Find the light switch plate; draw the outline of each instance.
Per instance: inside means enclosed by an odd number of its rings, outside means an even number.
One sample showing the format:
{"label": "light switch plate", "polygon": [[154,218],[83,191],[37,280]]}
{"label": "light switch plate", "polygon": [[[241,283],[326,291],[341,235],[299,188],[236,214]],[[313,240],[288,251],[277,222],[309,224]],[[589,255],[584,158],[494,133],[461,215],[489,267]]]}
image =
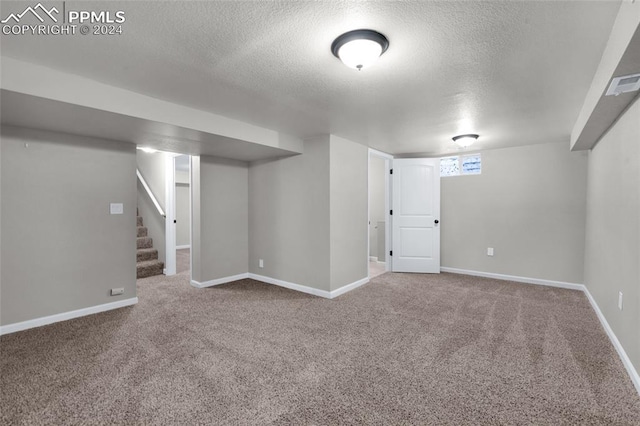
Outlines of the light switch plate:
{"label": "light switch plate", "polygon": [[123,214],[123,203],[111,203],[110,206],[110,214],[114,215],[115,214]]}

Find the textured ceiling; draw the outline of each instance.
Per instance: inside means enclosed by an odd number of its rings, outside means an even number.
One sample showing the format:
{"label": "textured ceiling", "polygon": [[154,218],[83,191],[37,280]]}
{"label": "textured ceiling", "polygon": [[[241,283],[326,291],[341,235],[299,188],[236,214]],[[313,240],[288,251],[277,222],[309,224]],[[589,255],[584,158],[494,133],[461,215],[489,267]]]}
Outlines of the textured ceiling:
{"label": "textured ceiling", "polygon": [[[620,4],[616,1],[408,2],[217,2],[66,2],[67,9],[122,10],[127,14],[122,36],[2,36],[1,54],[86,77],[143,94],[303,137],[329,132],[393,154],[419,153],[433,156],[452,151],[451,137],[460,133],[480,133],[479,149],[564,141],[569,142],[570,133],[596,69]],[[370,28],[384,33],[391,43],[388,50],[372,68],[359,72],[345,67],[330,52],[331,41],[341,33],[358,28]],[[17,8],[7,2],[1,2],[2,16]]]}

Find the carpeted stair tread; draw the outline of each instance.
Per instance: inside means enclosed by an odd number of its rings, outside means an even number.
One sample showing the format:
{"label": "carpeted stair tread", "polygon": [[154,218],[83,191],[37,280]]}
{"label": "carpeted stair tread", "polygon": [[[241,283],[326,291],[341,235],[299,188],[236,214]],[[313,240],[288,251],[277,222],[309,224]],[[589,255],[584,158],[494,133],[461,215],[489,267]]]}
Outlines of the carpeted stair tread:
{"label": "carpeted stair tread", "polygon": [[151,237],[140,237],[138,238],[137,239],[137,248],[139,249],[148,248],[152,248],[153,246],[153,241]]}
{"label": "carpeted stair tread", "polygon": [[156,260],[141,261],[137,263],[137,278],[143,278],[163,274],[164,263],[156,259]]}
{"label": "carpeted stair tread", "polygon": [[144,249],[138,249],[137,252],[137,262],[152,260],[154,260],[158,259],[158,250],[153,248],[146,248]]}
{"label": "carpeted stair tread", "polygon": [[137,252],[136,256],[137,266],[137,278],[144,278],[163,274],[164,263],[158,260],[158,250],[153,248],[153,239],[148,236],[148,228],[143,225],[143,218],[136,208],[137,218]]}

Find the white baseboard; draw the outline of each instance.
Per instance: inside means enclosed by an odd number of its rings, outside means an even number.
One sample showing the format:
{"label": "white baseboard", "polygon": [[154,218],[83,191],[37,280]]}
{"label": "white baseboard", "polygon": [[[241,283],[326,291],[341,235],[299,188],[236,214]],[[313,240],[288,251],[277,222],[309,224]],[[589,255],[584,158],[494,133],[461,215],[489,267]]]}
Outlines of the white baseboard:
{"label": "white baseboard", "polygon": [[376,262],[378,261],[378,257],[374,256],[369,256],[369,261]]}
{"label": "white baseboard", "polygon": [[370,278],[366,277],[347,285],[335,290],[331,291],[330,294],[329,298],[332,299],[341,295],[357,288],[369,282],[369,279]]}
{"label": "white baseboard", "polygon": [[557,281],[508,275],[461,269],[446,267],[440,267],[441,272],[445,272],[489,278],[501,280],[515,281],[524,283],[548,286],[560,288],[570,289],[584,291],[585,287],[583,284],[572,283]]}
{"label": "white baseboard", "polygon": [[8,334],[29,329],[85,316],[124,307],[134,305],[138,303],[138,297],[126,299],[76,310],[48,316],[11,324],[0,326],[0,335]]}
{"label": "white baseboard", "polygon": [[337,297],[363,285],[369,282],[369,278],[366,277],[335,290],[331,291],[322,290],[273,278],[265,276],[249,273],[249,278],[258,281],[294,290],[328,299],[332,299]]}
{"label": "white baseboard", "polygon": [[329,291],[322,290],[314,288],[281,280],[269,277],[251,273],[249,273],[249,278],[269,284],[275,285],[297,291],[318,296],[321,297],[330,299],[331,295]]}
{"label": "white baseboard", "polygon": [[176,250],[183,249],[190,249],[190,245],[178,245],[180,246],[176,246]]}
{"label": "white baseboard", "polygon": [[221,278],[208,281],[202,283],[191,279],[191,286],[198,288],[204,288],[223,284],[239,280],[249,278],[249,273],[244,273],[235,275]]}
{"label": "white baseboard", "polygon": [[640,377],[617,337],[609,325],[605,317],[593,297],[585,286],[584,288],[584,292],[596,313],[602,325],[623,363],[638,393],[640,394]]}
{"label": "white baseboard", "polygon": [[576,290],[584,292],[601,323],[612,344],[616,350],[628,374],[638,393],[640,394],[640,377],[614,332],[611,328],[596,302],[584,284],[579,284],[548,280],[498,274],[467,270],[459,269],[455,268],[441,267],[441,272],[446,272],[505,280],[569,289]]}

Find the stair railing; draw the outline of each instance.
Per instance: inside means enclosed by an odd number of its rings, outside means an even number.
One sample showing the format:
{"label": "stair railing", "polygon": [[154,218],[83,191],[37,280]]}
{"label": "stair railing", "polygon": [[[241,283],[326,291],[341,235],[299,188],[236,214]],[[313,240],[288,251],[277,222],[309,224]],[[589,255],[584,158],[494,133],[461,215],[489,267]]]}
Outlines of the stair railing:
{"label": "stair railing", "polygon": [[159,213],[162,217],[166,218],[166,214],[165,213],[161,207],[158,201],[152,192],[150,188],[138,169],[136,170],[138,179],[139,179],[147,193],[151,199]]}

